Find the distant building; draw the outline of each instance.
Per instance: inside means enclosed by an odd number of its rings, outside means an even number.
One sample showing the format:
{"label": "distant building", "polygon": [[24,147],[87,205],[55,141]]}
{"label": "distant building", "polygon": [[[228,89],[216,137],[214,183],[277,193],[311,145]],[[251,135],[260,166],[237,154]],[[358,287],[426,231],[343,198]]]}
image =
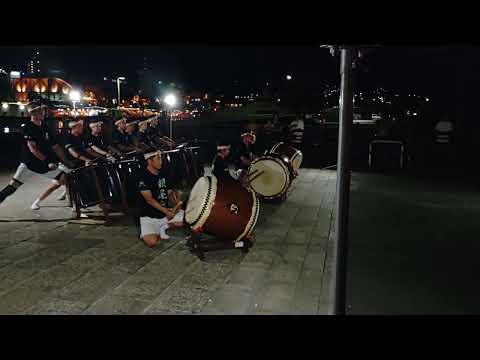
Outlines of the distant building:
{"label": "distant building", "polygon": [[29,102],[37,98],[41,98],[53,101],[69,101],[68,96],[72,88],[70,84],[63,80],[58,78],[47,78],[25,77],[24,78],[12,79],[12,83],[15,96],[15,101],[22,102]]}
{"label": "distant building", "polygon": [[40,52],[39,51],[35,51],[31,58],[28,60],[27,67],[27,74],[31,76],[40,76],[41,72],[40,56]]}

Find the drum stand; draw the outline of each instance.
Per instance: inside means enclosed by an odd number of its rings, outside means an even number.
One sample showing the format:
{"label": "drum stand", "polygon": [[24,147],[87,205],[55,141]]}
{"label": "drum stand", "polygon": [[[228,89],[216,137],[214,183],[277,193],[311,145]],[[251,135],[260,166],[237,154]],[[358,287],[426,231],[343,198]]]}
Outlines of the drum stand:
{"label": "drum stand", "polygon": [[195,254],[202,262],[205,258],[205,252],[224,250],[239,249],[244,253],[248,253],[250,248],[253,246],[253,241],[246,239],[237,242],[225,241],[215,240],[217,241],[207,240],[201,240],[201,232],[192,232],[189,238],[187,241],[186,246],[189,247],[191,253]]}

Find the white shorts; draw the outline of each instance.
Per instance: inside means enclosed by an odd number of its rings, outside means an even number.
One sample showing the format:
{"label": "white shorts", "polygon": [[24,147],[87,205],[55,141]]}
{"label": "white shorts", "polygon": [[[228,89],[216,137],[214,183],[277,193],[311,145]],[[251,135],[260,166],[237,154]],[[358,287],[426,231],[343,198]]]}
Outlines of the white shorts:
{"label": "white shorts", "polygon": [[158,218],[144,217],[140,217],[140,224],[141,230],[140,237],[142,240],[144,236],[153,234],[160,235],[161,231],[161,228],[165,226],[170,223],[179,223],[183,222],[184,218],[184,210],[179,210],[178,212],[172,220],[168,221],[166,217],[160,219]]}
{"label": "white shorts", "polygon": [[59,182],[55,179],[62,171],[59,169],[53,170],[46,173],[41,174],[33,171],[29,169],[28,168],[24,163],[20,163],[13,177],[16,180],[20,182],[25,184],[26,183],[32,179],[39,176],[42,176],[53,180],[54,183],[58,184]]}

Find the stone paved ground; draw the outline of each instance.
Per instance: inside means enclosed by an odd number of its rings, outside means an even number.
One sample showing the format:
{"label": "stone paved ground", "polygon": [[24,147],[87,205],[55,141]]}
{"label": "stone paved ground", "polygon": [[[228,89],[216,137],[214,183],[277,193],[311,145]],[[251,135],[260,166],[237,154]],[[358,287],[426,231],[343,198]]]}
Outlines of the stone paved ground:
{"label": "stone paved ground", "polygon": [[[153,249],[146,248],[138,238],[139,229],[128,216],[115,218],[111,225],[70,221],[71,214],[65,203],[54,200],[57,194],[53,194],[40,211],[29,210],[30,203],[48,184],[45,180],[34,186],[25,186],[0,206],[0,314],[325,314],[331,294],[327,291],[332,269],[329,236],[335,190],[335,171],[302,169],[285,203],[263,203],[256,229],[256,244],[246,256],[237,250],[208,253],[205,262],[199,261],[184,245],[184,231],[171,231],[172,239]],[[7,183],[11,174],[3,173],[0,177],[1,188]]]}

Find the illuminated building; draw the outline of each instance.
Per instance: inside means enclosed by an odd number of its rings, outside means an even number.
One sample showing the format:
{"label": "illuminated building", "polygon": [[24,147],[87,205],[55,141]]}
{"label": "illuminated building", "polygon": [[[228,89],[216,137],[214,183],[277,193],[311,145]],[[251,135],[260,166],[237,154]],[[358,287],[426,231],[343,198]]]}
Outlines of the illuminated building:
{"label": "illuminated building", "polygon": [[12,79],[13,87],[15,94],[15,101],[22,102],[31,102],[32,95],[36,94],[39,97],[50,100],[63,101],[69,101],[68,95],[72,88],[70,84],[63,80],[58,78],[42,78],[26,77],[24,78]]}

